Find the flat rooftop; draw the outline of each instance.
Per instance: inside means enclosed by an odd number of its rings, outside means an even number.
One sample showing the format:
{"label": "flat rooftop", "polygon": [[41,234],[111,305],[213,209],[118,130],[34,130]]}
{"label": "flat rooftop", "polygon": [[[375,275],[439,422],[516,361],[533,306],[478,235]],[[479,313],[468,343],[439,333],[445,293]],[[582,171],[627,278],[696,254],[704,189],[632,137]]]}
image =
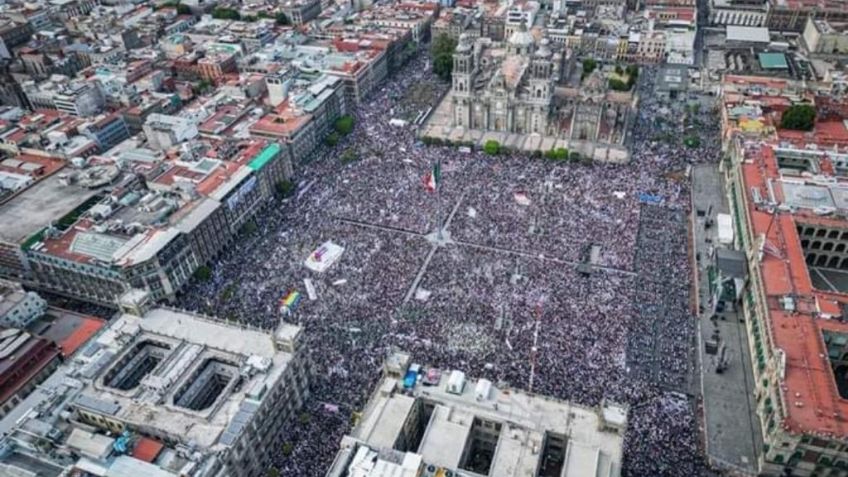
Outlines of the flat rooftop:
{"label": "flat rooftop", "polygon": [[26,190],[0,205],[0,221],[3,225],[0,229],[0,240],[11,243],[19,243],[61,217],[69,213],[83,202],[94,196],[100,190],[84,188],[78,185],[64,185],[56,173],[31,186]]}
{"label": "flat rooftop", "polygon": [[[617,477],[621,471],[623,438],[627,409],[616,405],[608,405],[599,409],[580,406],[555,399],[529,394],[512,389],[499,389],[492,384],[488,397],[480,398],[476,393],[478,381],[467,380],[460,395],[449,391],[449,371],[444,371],[438,386],[416,384],[412,390],[403,391],[401,381],[391,377],[383,377],[362,418],[349,437],[373,449],[387,451],[394,447],[418,401],[434,406],[417,449],[408,450],[422,456],[424,464],[451,470],[460,468],[475,429],[475,422],[481,420],[501,425],[488,476],[535,475],[539,468],[547,432],[564,436],[566,443],[562,477],[597,476]],[[602,430],[604,422],[617,422],[620,432]]]}
{"label": "flat rooftop", "polygon": [[[237,326],[169,309],[151,309],[143,318],[127,314],[121,316],[99,335],[94,344],[97,350],[84,373],[87,381],[73,404],[77,407],[135,425],[150,428],[183,442],[193,442],[201,449],[216,449],[231,445],[264,397],[264,388],[270,388],[281,376],[294,356],[276,348],[273,334]],[[220,388],[209,403],[200,409],[185,404],[181,396],[190,395],[193,388],[207,385],[198,376],[210,366],[214,367],[212,374],[230,373],[220,379]],[[161,353],[156,361],[143,374],[131,365],[120,363],[132,353],[155,353]],[[300,330],[298,326],[283,324],[275,336],[296,336]],[[131,386],[116,386],[114,376],[139,374]],[[251,368],[255,371],[249,376],[241,375],[241,371]]]}

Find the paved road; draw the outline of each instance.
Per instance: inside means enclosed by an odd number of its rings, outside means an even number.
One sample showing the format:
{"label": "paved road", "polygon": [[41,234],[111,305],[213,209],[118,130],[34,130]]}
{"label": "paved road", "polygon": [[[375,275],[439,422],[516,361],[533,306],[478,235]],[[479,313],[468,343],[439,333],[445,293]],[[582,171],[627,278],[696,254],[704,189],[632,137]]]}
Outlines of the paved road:
{"label": "paved road", "polygon": [[[753,378],[745,326],[739,315],[732,311],[722,313],[724,320],[717,320],[715,325],[709,320],[708,290],[706,266],[710,260],[710,252],[716,240],[716,227],[704,230],[705,217],[693,217],[695,243],[701,259],[698,266],[700,302],[707,311],[699,317],[699,361],[701,369],[707,454],[712,463],[741,473],[754,474],[757,456],[762,448],[761,433],[755,413],[752,385]],[[721,177],[716,164],[695,166],[693,173],[693,214],[697,208],[707,212],[712,205],[712,220],[719,213],[729,212]],[[714,356],[705,354],[703,342],[710,337],[716,327],[727,346],[729,357],[729,368],[720,375],[715,372]],[[706,239],[713,241],[707,244]]]}

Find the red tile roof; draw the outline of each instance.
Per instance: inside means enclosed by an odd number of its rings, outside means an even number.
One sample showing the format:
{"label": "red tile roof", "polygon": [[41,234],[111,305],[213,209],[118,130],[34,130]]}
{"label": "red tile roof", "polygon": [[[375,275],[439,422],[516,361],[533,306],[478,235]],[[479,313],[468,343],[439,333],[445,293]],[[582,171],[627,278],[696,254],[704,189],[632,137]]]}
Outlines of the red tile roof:
{"label": "red tile roof", "polygon": [[[753,202],[750,189],[757,188],[764,194],[768,179],[777,179],[779,175],[775,156],[771,148],[766,146],[755,153],[753,160],[741,166],[745,187],[746,205],[751,222],[751,237],[764,236],[772,250],[777,250],[778,254],[763,252],[759,270],[769,308],[763,333],[769,333],[775,347],[785,353],[785,372],[780,386],[786,417],[783,424],[788,431],[839,437],[848,437],[848,400],[842,399],[838,393],[823,339],[822,330],[830,330],[848,334],[848,323],[831,319],[842,315],[840,303],[848,303],[848,295],[815,290],[808,272],[804,254],[796,228],[796,222],[805,223],[821,220],[836,222],[845,227],[848,223],[801,214],[771,213],[759,209]],[[797,305],[795,312],[787,311],[777,302],[783,296],[793,296]]]}
{"label": "red tile roof", "polygon": [[134,447],[132,453],[132,457],[142,461],[150,463],[154,462],[164,447],[162,443],[153,439],[145,437],[139,438]]}
{"label": "red tile roof", "polygon": [[93,317],[83,317],[80,326],[75,329],[67,338],[58,343],[62,356],[66,358],[72,355],[84,344],[92,337],[105,325],[104,321]]}

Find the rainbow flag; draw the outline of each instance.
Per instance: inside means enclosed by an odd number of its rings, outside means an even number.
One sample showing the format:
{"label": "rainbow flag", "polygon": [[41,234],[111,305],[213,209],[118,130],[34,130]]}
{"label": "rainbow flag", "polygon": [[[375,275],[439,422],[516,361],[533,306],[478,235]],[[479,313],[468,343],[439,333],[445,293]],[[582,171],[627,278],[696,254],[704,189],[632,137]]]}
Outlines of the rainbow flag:
{"label": "rainbow flag", "polygon": [[288,313],[292,313],[299,303],[302,297],[300,293],[296,290],[292,290],[284,297],[280,301],[281,309]]}

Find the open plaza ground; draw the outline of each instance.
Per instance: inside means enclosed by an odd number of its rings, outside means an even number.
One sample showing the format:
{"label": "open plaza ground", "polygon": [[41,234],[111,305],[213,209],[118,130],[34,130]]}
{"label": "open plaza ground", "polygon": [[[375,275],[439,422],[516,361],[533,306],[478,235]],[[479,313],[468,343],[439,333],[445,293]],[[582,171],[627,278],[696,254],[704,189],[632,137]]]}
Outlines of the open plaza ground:
{"label": "open plaza ground", "polygon": [[[446,86],[427,74],[412,79],[401,72],[356,112],[356,129],[334,148],[299,168],[296,192],[264,213],[255,228],[214,264],[211,280],[193,283],[177,305],[268,328],[282,319],[304,325],[315,369],[311,401],[292,430],[285,434],[276,467],[285,475],[322,475],[337,450],[338,442],[364,404],[380,374],[382,361],[393,348],[412,353],[414,361],[466,371],[469,375],[587,405],[613,400],[631,406],[631,427],[626,437],[625,475],[700,475],[704,472],[695,419],[694,357],[695,322],[689,306],[690,275],[685,220],[688,209],[687,165],[717,157],[716,143],[706,133],[698,150],[654,140],[650,130],[636,128],[633,159],[630,165],[575,164],[511,154],[494,156],[420,144],[412,128],[389,126],[390,119],[424,107],[427,101],[395,101],[415,82],[436,101]],[[304,262],[327,241],[344,248],[339,257],[326,258],[321,273],[308,268]],[[440,193],[428,193],[423,180],[437,161],[441,164]],[[295,291],[302,296],[288,314],[280,311],[280,299]],[[420,56],[406,68],[421,72],[425,60]],[[660,109],[648,104],[641,114],[650,116]],[[356,155],[354,161],[339,161],[345,151]],[[445,224],[441,238],[435,234],[439,221]]]}

